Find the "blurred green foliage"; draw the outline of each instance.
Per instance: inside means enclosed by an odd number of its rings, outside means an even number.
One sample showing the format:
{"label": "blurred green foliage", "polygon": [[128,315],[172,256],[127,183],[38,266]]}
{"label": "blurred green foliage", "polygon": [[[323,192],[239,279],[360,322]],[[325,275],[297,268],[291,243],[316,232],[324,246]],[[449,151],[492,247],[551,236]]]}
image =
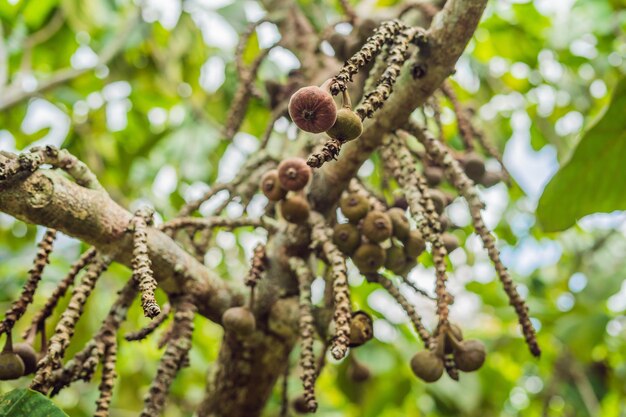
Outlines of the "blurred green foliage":
{"label": "blurred green foliage", "polygon": [[[504,257],[526,297],[539,332],[542,359],[533,360],[520,337],[515,316],[466,220],[459,216],[455,233],[466,244],[451,255],[453,270],[452,281],[457,301],[452,307],[452,318],[461,323],[467,335],[485,341],[489,353],[485,367],[475,374],[462,375],[459,384],[447,378],[428,386],[412,377],[407,361],[421,346],[405,319],[388,303],[379,309],[377,288],[352,276],[354,306],[371,312],[376,319],[376,340],[352,353],[373,372],[370,381],[356,385],[347,376],[348,362],[327,365],[318,382],[319,416],[594,416],[616,417],[626,415],[626,241],[623,215],[586,220],[557,236],[537,227],[534,213],[541,187],[560,162],[569,159],[583,128],[598,118],[617,82],[626,72],[626,3],[622,0],[492,1],[453,78],[461,100],[475,111],[475,121],[505,154],[505,161],[518,184],[507,190],[502,184],[484,192],[491,225],[495,225]],[[174,214],[183,202],[219,177],[233,175],[239,159],[252,153],[270,115],[265,102],[254,97],[241,134],[231,143],[221,142],[219,133],[237,85],[231,35],[239,33],[261,8],[253,1],[179,1],[145,3],[138,19],[135,2],[120,0],[0,0],[0,16],[10,82],[29,90],[52,75],[86,61],[112,44],[122,28],[133,25],[120,53],[110,61],[0,113],[0,149],[21,150],[37,142],[61,144],[88,164],[114,199],[130,209],[149,201],[165,219]],[[191,416],[204,394],[206,378],[217,358],[222,329],[198,316],[190,366],[178,375],[164,416]],[[112,416],[136,416],[162,353],[155,345],[162,331],[140,343],[121,343]],[[26,277],[41,230],[0,213],[0,312],[16,297]],[[78,351],[98,327],[115,293],[130,276],[129,270],[114,264],[97,285],[68,353]],[[226,279],[241,279],[247,269],[246,241],[263,238],[248,229],[232,234],[219,231],[206,261]],[[31,312],[40,306],[85,246],[61,237]],[[77,383],[53,400],[72,417],[91,416],[97,394],[97,383]],[[340,19],[338,3],[311,0],[298,1],[319,29]],[[290,69],[288,52],[264,62],[257,86],[263,91],[263,80],[283,80]],[[360,12],[376,16],[401,3],[393,0],[353,2]],[[444,102],[445,135],[451,144],[460,144],[450,104]],[[147,323],[136,302],[122,331],[131,331]],[[420,287],[433,288],[428,258],[413,276]],[[373,168],[361,171],[365,180],[376,186],[382,184],[378,160],[373,157]],[[278,386],[265,412],[269,416],[277,415],[281,403]],[[0,382],[0,394],[29,384],[26,377],[15,383]],[[295,365],[288,387],[294,397],[300,390]],[[253,37],[245,58],[252,59],[259,49],[260,37]],[[419,309],[427,316],[433,304],[418,298]],[[283,127],[275,135],[292,142],[291,129]],[[616,184],[611,195],[623,194],[625,184]],[[241,209],[235,202],[228,207],[235,216]],[[50,104],[45,113],[34,113],[41,104]],[[617,108],[616,122],[624,120],[624,111]],[[17,328],[18,334],[25,328],[28,315]],[[560,204],[577,205],[564,197]],[[295,364],[297,351],[289,359]]]}

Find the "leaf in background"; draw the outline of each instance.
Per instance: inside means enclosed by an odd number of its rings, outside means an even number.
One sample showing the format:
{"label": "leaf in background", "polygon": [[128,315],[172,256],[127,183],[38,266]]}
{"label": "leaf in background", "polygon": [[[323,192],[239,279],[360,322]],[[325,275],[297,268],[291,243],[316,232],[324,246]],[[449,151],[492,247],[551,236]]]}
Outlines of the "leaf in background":
{"label": "leaf in background", "polygon": [[24,389],[16,389],[0,396],[0,416],[23,417],[69,417],[65,413],[55,406],[51,400],[40,393],[35,391]]}
{"label": "leaf in background", "polygon": [[577,220],[586,215],[598,212],[609,212],[626,209],[626,195],[623,191],[626,186],[626,170],[623,165],[626,160],[626,77],[618,83],[611,101],[603,116],[582,137],[569,161],[565,163],[547,185],[539,202],[537,210],[537,217],[544,230],[550,232],[565,230],[575,224]]}

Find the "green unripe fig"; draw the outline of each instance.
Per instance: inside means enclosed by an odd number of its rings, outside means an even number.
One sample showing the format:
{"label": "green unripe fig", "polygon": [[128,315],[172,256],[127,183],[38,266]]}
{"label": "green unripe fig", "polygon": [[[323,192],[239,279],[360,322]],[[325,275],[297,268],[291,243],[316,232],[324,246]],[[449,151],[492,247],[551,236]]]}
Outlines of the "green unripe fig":
{"label": "green unripe fig", "polygon": [[472,372],[478,370],[484,363],[486,356],[486,350],[484,344],[477,340],[466,340],[455,343],[454,348],[453,346],[455,362],[457,367],[460,371],[467,372]]}
{"label": "green unripe fig", "polygon": [[426,248],[426,244],[424,238],[418,230],[413,230],[409,233],[409,237],[404,243],[404,247],[407,257],[414,259],[418,257]]}
{"label": "green unripe fig", "polygon": [[411,360],[411,368],[414,374],[421,379],[429,383],[437,381],[443,375],[444,367],[442,359],[435,354],[435,352],[428,350],[423,350],[416,353]]}
{"label": "green unripe fig", "polygon": [[9,351],[3,351],[0,355],[0,380],[12,380],[17,379],[24,375],[25,370],[25,366],[23,361],[16,353]]}
{"label": "green unripe fig", "polygon": [[361,273],[367,274],[376,272],[381,267],[384,265],[386,258],[385,250],[377,244],[369,243],[364,243],[356,250],[352,257],[353,261]]}
{"label": "green unripe fig", "polygon": [[18,343],[13,346],[13,352],[19,356],[22,360],[24,364],[25,368],[24,375],[29,375],[35,372],[37,368],[38,361],[38,357],[36,352],[30,344],[26,343]]}
{"label": "green unripe fig", "polygon": [[256,321],[252,312],[246,307],[232,307],[225,311],[222,316],[222,323],[225,330],[230,331],[240,336],[246,336],[251,334],[256,329]]}
{"label": "green unripe fig", "polygon": [[387,249],[386,254],[385,268],[395,273],[396,274],[401,275],[405,268],[407,264],[407,260],[406,255],[403,248],[395,245]]}
{"label": "green unripe fig", "polygon": [[333,230],[333,241],[340,251],[349,256],[354,252],[361,242],[361,234],[357,226],[349,223],[345,224],[337,224]]}
{"label": "green unripe fig", "polygon": [[392,223],[390,218],[386,213],[376,210],[368,213],[364,219],[361,227],[363,235],[373,242],[381,242],[390,238],[393,231]]}
{"label": "green unripe fig", "polygon": [[410,231],[410,225],[408,219],[405,214],[405,210],[398,207],[394,207],[387,210],[387,214],[391,220],[393,228],[393,235],[402,241],[404,241],[408,238]]}
{"label": "green unripe fig", "polygon": [[306,222],[309,216],[310,211],[310,207],[306,199],[299,195],[293,195],[280,202],[280,207],[282,215],[289,223],[302,224]]}
{"label": "green unripe fig", "polygon": [[369,211],[370,207],[366,197],[356,193],[350,193],[342,197],[339,205],[342,212],[345,217],[352,223],[358,223],[362,218],[366,216]]}
{"label": "green unripe fig", "polygon": [[342,143],[356,139],[360,136],[363,130],[363,125],[359,116],[349,108],[343,106],[337,113],[337,117],[335,123],[330,129],[326,131],[329,137],[336,139]]}

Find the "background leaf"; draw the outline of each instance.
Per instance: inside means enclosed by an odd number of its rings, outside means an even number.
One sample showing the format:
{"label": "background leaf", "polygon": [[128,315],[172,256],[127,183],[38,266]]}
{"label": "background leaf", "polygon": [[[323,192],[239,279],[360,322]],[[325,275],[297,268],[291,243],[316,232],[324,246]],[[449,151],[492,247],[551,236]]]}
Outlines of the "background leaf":
{"label": "background leaf", "polygon": [[50,399],[35,391],[24,389],[16,389],[0,396],[0,416],[21,417],[69,417],[53,404]]}
{"label": "background leaf", "polygon": [[577,220],[586,215],[598,212],[607,212],[626,209],[626,194],[622,192],[626,183],[626,170],[623,165],[626,160],[626,118],[624,114],[626,107],[626,77],[618,83],[610,104],[601,119],[583,135],[570,160],[562,166],[546,187],[538,205],[537,216],[545,231],[562,231],[574,225]]}

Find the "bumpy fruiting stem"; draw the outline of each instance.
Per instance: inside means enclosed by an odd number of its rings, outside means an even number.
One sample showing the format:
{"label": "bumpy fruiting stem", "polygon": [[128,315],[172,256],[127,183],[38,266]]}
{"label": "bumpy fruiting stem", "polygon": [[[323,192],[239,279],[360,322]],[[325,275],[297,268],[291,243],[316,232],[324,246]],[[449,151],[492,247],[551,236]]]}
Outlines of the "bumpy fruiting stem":
{"label": "bumpy fruiting stem", "polygon": [[14,325],[23,315],[27,309],[28,305],[32,303],[34,294],[41,279],[43,271],[49,260],[49,256],[53,248],[53,243],[56,237],[57,232],[53,229],[47,229],[42,239],[39,243],[37,253],[32,267],[29,271],[29,276],[24,286],[19,299],[12,303],[11,307],[5,312],[5,317],[0,324],[0,334],[5,333],[10,333]]}
{"label": "bumpy fruiting stem", "polygon": [[412,154],[396,135],[387,135],[385,145],[381,150],[385,167],[394,177],[405,193],[409,208],[415,219],[419,230],[423,237],[432,244],[432,253],[436,276],[437,312],[439,322],[435,334],[446,330],[448,319],[448,305],[451,299],[446,289],[447,277],[445,259],[447,252],[441,238],[441,225],[427,186],[425,178],[415,170],[416,162]]}
{"label": "bumpy fruiting stem", "polygon": [[7,180],[19,173],[24,172],[32,173],[45,163],[61,169],[68,173],[78,184],[84,187],[96,190],[102,190],[102,186],[98,182],[97,178],[84,163],[64,149],[59,149],[49,145],[44,147],[34,147],[27,153],[20,154],[17,158],[8,160],[7,163],[0,165],[0,181]]}
{"label": "bumpy fruiting stem", "polygon": [[362,120],[366,118],[372,117],[375,111],[382,107],[393,91],[393,87],[401,71],[403,65],[408,58],[408,50],[410,45],[414,42],[422,42],[426,39],[424,29],[420,28],[409,28],[399,31],[395,37],[392,45],[389,50],[389,55],[387,59],[387,66],[377,83],[375,89],[366,93],[362,101],[355,111]]}
{"label": "bumpy fruiting stem", "polygon": [[263,273],[266,269],[266,264],[267,260],[266,255],[266,249],[264,244],[258,244],[254,249],[250,269],[244,280],[245,285],[250,288],[250,298],[249,305],[251,311],[254,307],[254,301],[255,289],[262,276]]}
{"label": "bumpy fruiting stem", "polygon": [[331,231],[325,226],[325,220],[323,216],[316,212],[311,212],[309,218],[309,222],[311,229],[312,246],[321,250],[325,257],[331,269],[333,286],[335,335],[332,341],[331,352],[334,358],[341,359],[346,355],[350,339],[351,302],[347,275],[346,260],[339,250],[332,242],[330,235]]}
{"label": "bumpy fruiting stem", "polygon": [[313,350],[314,336],[314,320],[312,315],[311,294],[311,284],[313,277],[311,272],[305,261],[300,258],[293,257],[289,259],[290,266],[298,278],[299,286],[299,319],[300,341],[301,350],[300,355],[300,366],[302,370],[301,378],[304,391],[304,397],[307,409],[311,412],[315,412],[317,408],[317,402],[315,398],[315,383],[317,375],[315,355]]}
{"label": "bumpy fruiting stem", "polygon": [[45,393],[49,390],[50,384],[50,377],[53,369],[60,367],[61,361],[75,331],[75,326],[83,312],[84,306],[96,283],[101,274],[106,270],[111,261],[109,257],[96,256],[93,260],[80,282],[74,289],[69,303],[66,309],[63,313],[55,329],[55,333],[52,337],[47,351],[45,355],[39,363],[37,372],[30,386],[31,389]]}
{"label": "bumpy fruiting stem", "polygon": [[379,283],[396,301],[404,310],[407,314],[420,338],[428,349],[432,349],[435,345],[434,340],[424,325],[421,317],[417,312],[414,307],[401,293],[398,288],[394,285],[392,281],[378,274],[372,274],[365,277],[370,281]]}
{"label": "bumpy fruiting stem", "polygon": [[534,356],[539,356],[541,352],[536,339],[536,335],[528,314],[528,308],[516,289],[507,269],[502,262],[495,242],[495,238],[485,224],[480,211],[484,206],[472,182],[467,176],[458,162],[453,156],[447,147],[436,139],[430,133],[414,122],[409,122],[406,129],[421,142],[432,159],[444,167],[444,171],[449,181],[467,201],[476,233],[483,239],[483,245],[495,267],[498,276],[509,299],[517,314],[525,338],[531,352]]}
{"label": "bumpy fruiting stem", "polygon": [[209,217],[187,217],[175,218],[159,226],[163,230],[176,230],[186,228],[197,231],[197,230],[218,228],[233,229],[243,227],[261,227],[273,233],[276,229],[276,221],[268,217],[263,217],[256,219],[243,217],[231,219],[223,217],[213,216]]}
{"label": "bumpy fruiting stem", "polygon": [[117,374],[115,370],[115,366],[117,357],[117,343],[114,334],[107,334],[104,340],[105,346],[102,362],[103,365],[101,379],[99,386],[100,395],[96,402],[97,408],[94,414],[94,417],[108,417],[113,391],[115,381]]}
{"label": "bumpy fruiting stem", "polygon": [[53,292],[48,298],[44,307],[35,314],[28,329],[23,334],[22,338],[27,339],[35,336],[37,330],[41,328],[47,318],[51,316],[60,299],[64,297],[70,285],[72,285],[76,277],[85,266],[90,263],[96,254],[95,248],[90,248],[72,265],[68,273],[59,283]]}
{"label": "bumpy fruiting stem", "polygon": [[362,68],[379,54],[382,48],[386,43],[390,43],[400,31],[406,27],[403,23],[398,20],[384,21],[377,29],[375,33],[367,39],[366,43],[362,46],[360,50],[351,57],[344,65],[337,75],[330,86],[330,90],[333,95],[337,95],[339,92],[347,89],[347,83],[352,81],[352,77],[358,73],[361,68]]}
{"label": "bumpy fruiting stem", "polygon": [[144,208],[137,211],[132,221],[133,241],[133,257],[132,261],[133,271],[133,279],[137,282],[141,295],[141,301],[144,315],[149,318],[154,318],[160,314],[160,308],[156,301],[154,292],[158,286],[153,274],[151,266],[151,261],[148,255],[147,238],[147,227],[152,221],[152,217],[153,213],[151,209]]}
{"label": "bumpy fruiting stem", "polygon": [[191,340],[194,327],[193,320],[196,311],[196,307],[190,296],[184,295],[179,299],[175,301],[175,311],[173,322],[173,335],[169,340],[164,354],[159,365],[156,376],[144,401],[144,407],[139,417],[153,417],[161,415],[171,385],[176,375],[180,368],[187,365],[188,359],[188,353],[191,347]]}
{"label": "bumpy fruiting stem", "polygon": [[163,324],[168,317],[171,309],[170,304],[165,304],[161,310],[161,313],[157,316],[149,323],[146,326],[135,332],[129,333],[124,338],[128,341],[136,341],[144,339],[151,334]]}
{"label": "bumpy fruiting stem", "polygon": [[326,141],[320,150],[310,155],[307,160],[307,165],[313,168],[319,168],[326,162],[337,159],[342,145],[339,140],[330,138],[330,139]]}

